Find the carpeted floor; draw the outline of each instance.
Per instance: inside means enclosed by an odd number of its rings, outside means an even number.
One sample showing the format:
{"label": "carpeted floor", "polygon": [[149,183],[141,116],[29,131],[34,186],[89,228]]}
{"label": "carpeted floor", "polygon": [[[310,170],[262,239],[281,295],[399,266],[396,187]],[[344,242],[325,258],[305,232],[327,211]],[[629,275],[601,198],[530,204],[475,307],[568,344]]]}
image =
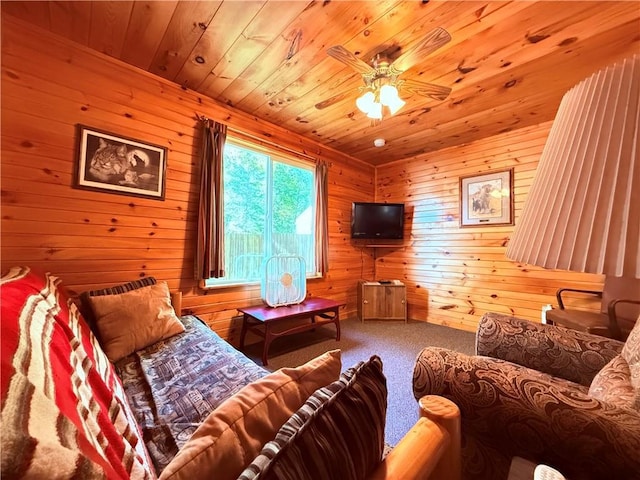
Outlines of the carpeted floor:
{"label": "carpeted floor", "polygon": [[[341,349],[343,370],[375,354],[382,358],[389,393],[386,432],[386,442],[394,446],[417,420],[417,405],[412,393],[412,373],[416,356],[425,346],[435,346],[447,348],[470,354],[474,352],[475,334],[424,322],[370,321],[362,323],[355,319],[341,321],[341,341],[335,341],[335,329],[334,325],[321,327],[317,330],[277,339],[270,346],[267,369],[272,371],[279,368],[297,366],[328,350]],[[260,364],[262,342],[247,346],[245,353]]]}

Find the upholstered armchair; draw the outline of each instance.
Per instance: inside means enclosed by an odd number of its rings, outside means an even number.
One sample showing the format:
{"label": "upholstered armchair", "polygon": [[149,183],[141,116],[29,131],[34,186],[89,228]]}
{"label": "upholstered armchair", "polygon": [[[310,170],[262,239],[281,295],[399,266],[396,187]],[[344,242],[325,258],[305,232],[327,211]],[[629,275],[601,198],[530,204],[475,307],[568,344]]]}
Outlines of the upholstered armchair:
{"label": "upholstered armchair", "polygon": [[640,320],[625,343],[607,338],[551,325],[545,325],[489,312],[479,322],[476,338],[476,355],[470,356],[453,351],[434,347],[425,348],[417,357],[413,378],[414,395],[419,398],[427,394],[441,395],[452,400],[460,407],[462,422],[462,457],[463,479],[506,480],[512,458],[516,456],[552,466],[572,480],[613,478],[620,479],[640,479]]}

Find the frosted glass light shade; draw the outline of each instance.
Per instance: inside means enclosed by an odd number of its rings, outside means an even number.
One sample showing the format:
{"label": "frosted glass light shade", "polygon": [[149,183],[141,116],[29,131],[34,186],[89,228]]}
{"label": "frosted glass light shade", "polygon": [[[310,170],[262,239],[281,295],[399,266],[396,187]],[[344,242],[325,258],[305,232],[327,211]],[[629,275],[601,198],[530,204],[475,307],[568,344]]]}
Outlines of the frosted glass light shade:
{"label": "frosted glass light shade", "polygon": [[372,103],[367,113],[367,117],[374,119],[382,119],[382,104],[380,103],[376,102]]}
{"label": "frosted glass light shade", "polygon": [[510,259],[547,268],[605,274],[611,276],[640,278],[640,161],[639,157],[640,91],[640,56],[635,56],[600,71],[579,83],[566,93],[562,100],[545,146],[521,217],[506,250],[506,256]]}
{"label": "frosted glass light shade", "polygon": [[398,92],[396,87],[391,85],[383,85],[380,89],[380,101],[383,105],[388,106],[392,103],[399,99]]}
{"label": "frosted glass light shade", "polygon": [[396,113],[407,103],[398,97],[397,98],[387,105],[392,115]]}
{"label": "frosted glass light shade", "polygon": [[[380,120],[382,119],[383,106],[387,106],[391,114],[394,114],[404,106],[406,102],[399,97],[397,87],[385,84],[380,87],[379,92],[376,86],[372,87],[376,91],[368,91],[356,99],[356,105],[359,110],[366,114],[370,118]],[[375,95],[379,95],[379,101]]]}
{"label": "frosted glass light shade", "polygon": [[359,110],[364,113],[368,113],[375,100],[374,92],[369,91],[356,99],[356,105]]}
{"label": "frosted glass light shade", "polygon": [[399,96],[398,91],[396,87],[392,85],[383,85],[380,90],[380,101],[383,105],[388,107],[391,114],[395,114],[404,106],[406,102],[402,100]]}

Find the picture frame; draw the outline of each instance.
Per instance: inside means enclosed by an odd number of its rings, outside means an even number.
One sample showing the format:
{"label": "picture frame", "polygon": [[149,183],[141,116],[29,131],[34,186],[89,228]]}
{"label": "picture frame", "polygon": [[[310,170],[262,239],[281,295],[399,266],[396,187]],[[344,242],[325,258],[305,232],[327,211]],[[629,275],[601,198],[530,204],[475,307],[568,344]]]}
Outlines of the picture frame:
{"label": "picture frame", "polygon": [[76,188],[161,200],[165,199],[167,151],[166,147],[119,135],[83,125],[78,125],[78,144],[77,151]]}
{"label": "picture frame", "polygon": [[513,212],[513,168],[479,175],[460,177],[460,227],[473,227],[489,225],[514,225]]}

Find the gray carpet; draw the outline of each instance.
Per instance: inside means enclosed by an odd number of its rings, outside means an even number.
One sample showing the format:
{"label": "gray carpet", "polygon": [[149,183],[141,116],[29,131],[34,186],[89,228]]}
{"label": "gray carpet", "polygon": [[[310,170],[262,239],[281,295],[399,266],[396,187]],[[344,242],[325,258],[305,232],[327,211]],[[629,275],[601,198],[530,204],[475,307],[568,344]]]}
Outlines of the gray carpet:
{"label": "gray carpet", "polygon": [[[267,369],[272,371],[282,367],[294,367],[300,365],[326,351],[339,348],[342,353],[342,364],[344,370],[376,354],[382,359],[389,393],[385,440],[389,444],[394,446],[417,420],[417,404],[412,393],[412,373],[416,356],[425,346],[438,346],[469,354],[473,354],[475,337],[473,333],[421,322],[373,321],[360,322],[354,319],[341,321],[341,341],[335,341],[335,326],[324,326],[314,331],[276,339],[270,346]],[[245,353],[260,364],[263,342],[247,346]]]}

